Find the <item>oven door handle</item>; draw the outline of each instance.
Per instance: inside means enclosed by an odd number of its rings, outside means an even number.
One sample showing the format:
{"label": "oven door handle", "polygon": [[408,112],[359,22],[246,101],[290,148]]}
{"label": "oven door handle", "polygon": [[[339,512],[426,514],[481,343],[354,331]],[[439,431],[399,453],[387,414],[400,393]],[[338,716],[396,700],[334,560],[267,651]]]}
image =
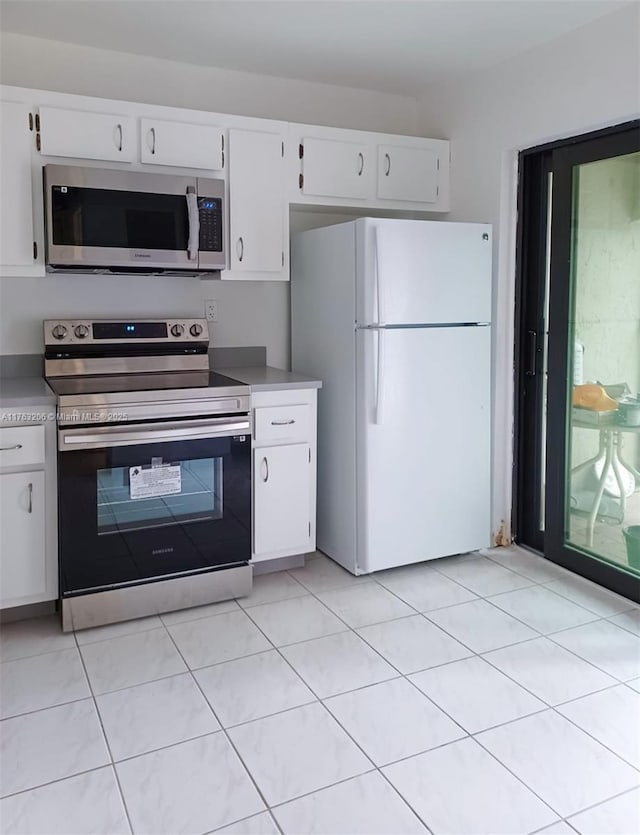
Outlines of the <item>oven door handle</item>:
{"label": "oven door handle", "polygon": [[148,424],[131,424],[118,427],[97,427],[88,433],[85,429],[61,429],[58,433],[58,447],[60,451],[123,446],[163,441],[217,438],[247,434],[251,433],[251,424],[249,419],[243,417],[236,420],[222,419],[212,419],[205,421],[173,422]]}

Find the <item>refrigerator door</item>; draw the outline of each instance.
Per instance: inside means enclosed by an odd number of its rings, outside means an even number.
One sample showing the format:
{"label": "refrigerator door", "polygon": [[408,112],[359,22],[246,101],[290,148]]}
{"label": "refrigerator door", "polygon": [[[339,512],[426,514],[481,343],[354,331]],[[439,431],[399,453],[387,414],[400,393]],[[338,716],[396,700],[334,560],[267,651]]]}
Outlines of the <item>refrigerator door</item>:
{"label": "refrigerator door", "polygon": [[361,326],[376,324],[447,324],[491,322],[491,265],[492,253],[491,226],[486,224],[390,219],[363,219],[357,222],[357,323]]}
{"label": "refrigerator door", "polygon": [[357,330],[357,496],[358,532],[356,573],[364,573],[482,548],[490,544],[490,364],[491,334],[489,326],[472,327],[380,329]]}

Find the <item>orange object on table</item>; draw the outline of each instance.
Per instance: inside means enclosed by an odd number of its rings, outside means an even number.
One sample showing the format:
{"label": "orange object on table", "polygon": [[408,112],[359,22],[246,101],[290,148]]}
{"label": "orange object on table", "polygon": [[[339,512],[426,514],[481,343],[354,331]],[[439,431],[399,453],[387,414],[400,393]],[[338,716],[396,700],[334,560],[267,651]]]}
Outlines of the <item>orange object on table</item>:
{"label": "orange object on table", "polygon": [[573,398],[573,405],[579,407],[595,411],[608,411],[617,409],[617,402],[608,396],[603,386],[591,383],[574,387]]}

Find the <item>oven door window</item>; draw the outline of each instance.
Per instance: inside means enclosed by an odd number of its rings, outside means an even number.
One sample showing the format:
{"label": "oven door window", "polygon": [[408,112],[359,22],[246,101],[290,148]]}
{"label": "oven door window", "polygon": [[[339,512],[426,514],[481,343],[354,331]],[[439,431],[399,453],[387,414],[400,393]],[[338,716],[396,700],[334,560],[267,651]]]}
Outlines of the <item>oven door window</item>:
{"label": "oven door window", "polygon": [[112,534],[124,531],[145,530],[178,524],[183,525],[222,519],[224,499],[223,458],[218,457],[165,463],[159,460],[137,464],[131,467],[124,466],[98,470],[96,474],[97,522],[97,532],[99,536]]}
{"label": "oven door window", "polygon": [[250,440],[248,436],[188,440],[61,452],[58,457],[59,479],[59,508],[60,582],[63,595],[109,588],[247,562],[251,556],[251,469]]}

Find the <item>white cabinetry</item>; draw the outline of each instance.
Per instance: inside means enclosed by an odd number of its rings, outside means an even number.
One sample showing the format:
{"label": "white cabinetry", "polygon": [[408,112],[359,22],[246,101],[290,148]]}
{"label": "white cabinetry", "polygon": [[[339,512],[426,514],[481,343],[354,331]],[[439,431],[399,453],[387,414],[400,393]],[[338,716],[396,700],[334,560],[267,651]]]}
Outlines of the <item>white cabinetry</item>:
{"label": "white cabinetry", "polygon": [[362,199],[369,197],[371,180],[371,163],[368,145],[363,141],[339,141],[309,137],[303,137],[299,145],[298,154],[301,160],[301,172],[299,182],[299,188],[303,194],[317,196]]}
{"label": "white cabinetry", "polygon": [[[57,558],[55,515],[55,496],[50,491],[55,482],[55,469],[47,471],[45,464],[45,424],[33,424],[24,426],[0,427],[0,609],[50,600],[57,598]],[[55,443],[55,427],[51,421],[51,427],[46,427]]]}
{"label": "white cabinetry", "polygon": [[449,141],[315,126],[291,124],[289,142],[299,151],[288,172],[289,198],[292,204],[326,206],[364,209],[444,212],[449,210]]}
{"label": "white cabinetry", "polygon": [[431,148],[413,147],[396,144],[378,145],[377,176],[377,197],[386,200],[409,201],[419,203],[436,204],[439,192],[438,176],[439,172],[439,160],[437,151]]}
{"label": "white cabinetry", "polygon": [[50,156],[94,160],[132,162],[135,156],[135,122],[132,117],[121,113],[107,113],[42,106],[39,110],[40,145],[39,149],[43,155]]}
{"label": "white cabinetry", "polygon": [[297,444],[254,449],[255,504],[254,533],[256,549],[265,554],[287,551],[291,553],[303,553],[309,550],[310,529],[309,506],[309,486],[310,448],[308,444]]}
{"label": "white cabinetry", "polygon": [[5,605],[12,600],[42,596],[46,590],[45,532],[44,489],[44,471],[0,475],[0,605]]}
{"label": "white cabinetry", "polygon": [[33,111],[29,104],[20,102],[1,101],[0,109],[0,270],[3,275],[27,276],[44,274],[42,247],[37,247],[34,226],[33,206],[35,196],[37,205],[42,205],[41,193],[43,185],[32,179],[32,162],[34,154],[34,120]]}
{"label": "white cabinetry", "polygon": [[273,273],[267,278],[288,280],[288,207],[284,192],[284,139],[281,133],[230,129],[229,134],[229,187],[230,269],[223,274],[223,278],[257,279],[255,273]]}
{"label": "white cabinetry", "polygon": [[218,171],[224,168],[224,131],[216,126],[155,119],[143,119],[139,122],[141,126],[140,147],[140,158],[142,163]]}
{"label": "white cabinetry", "polygon": [[316,473],[316,389],[255,393],[251,396],[254,419],[253,481],[254,485],[253,508],[254,529],[253,560],[259,561],[307,553],[315,549]]}

